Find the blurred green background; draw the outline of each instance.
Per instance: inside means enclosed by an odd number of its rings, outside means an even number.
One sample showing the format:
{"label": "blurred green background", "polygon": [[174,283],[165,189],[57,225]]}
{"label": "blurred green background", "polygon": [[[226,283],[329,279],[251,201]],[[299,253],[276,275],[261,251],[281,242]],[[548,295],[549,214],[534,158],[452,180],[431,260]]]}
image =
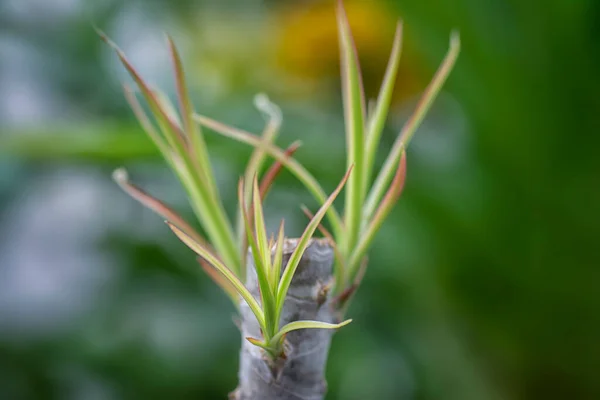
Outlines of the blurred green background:
{"label": "blurred green background", "polygon": [[[124,195],[109,178],[113,168],[126,165],[135,181],[191,218],[190,210],[179,186],[132,117],[119,86],[129,77],[91,27],[98,25],[119,43],[147,80],[173,94],[173,87],[163,32],[170,33],[181,48],[197,110],[204,114],[257,133],[265,123],[251,104],[254,94],[264,92],[284,110],[284,125],[278,143],[283,146],[299,138],[305,143],[297,155],[330,191],[344,171],[344,141],[333,1],[1,0],[0,5],[0,399],[223,399],[236,384],[239,335],[231,320],[234,311],[225,296],[199,271],[190,251],[173,237],[160,219]],[[349,314],[355,321],[336,335],[328,364],[329,399],[600,399],[600,160],[600,2],[589,0],[456,0],[348,1],[347,7],[361,57],[367,92],[374,97],[381,80],[397,17],[405,21],[405,49],[393,107],[383,139],[381,161],[444,54],[451,29],[460,29],[463,49],[454,72],[408,151],[408,176],[403,197],[375,241],[368,273]],[[289,235],[297,235],[305,221],[298,204],[316,205],[292,175],[283,173],[267,203],[268,222],[272,228],[285,216]],[[235,184],[251,149],[206,132],[221,191],[231,212],[235,206]]]}

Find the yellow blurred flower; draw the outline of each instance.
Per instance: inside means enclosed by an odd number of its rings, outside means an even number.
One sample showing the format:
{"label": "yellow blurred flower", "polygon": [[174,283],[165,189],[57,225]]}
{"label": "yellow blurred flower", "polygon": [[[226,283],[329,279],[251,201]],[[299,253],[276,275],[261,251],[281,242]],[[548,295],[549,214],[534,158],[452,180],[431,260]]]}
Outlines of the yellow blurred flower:
{"label": "yellow blurred flower", "polygon": [[[276,45],[276,66],[299,80],[306,91],[318,90],[325,78],[339,81],[339,57],[337,28],[335,21],[335,1],[304,3],[284,6],[277,12],[280,29]],[[397,19],[397,14],[378,1],[358,1],[345,1],[347,14],[359,55],[366,93],[369,98],[376,97],[385,69],[390,52]],[[418,77],[417,59],[405,37],[405,42],[395,95],[396,101],[413,95],[421,91],[424,84]]]}

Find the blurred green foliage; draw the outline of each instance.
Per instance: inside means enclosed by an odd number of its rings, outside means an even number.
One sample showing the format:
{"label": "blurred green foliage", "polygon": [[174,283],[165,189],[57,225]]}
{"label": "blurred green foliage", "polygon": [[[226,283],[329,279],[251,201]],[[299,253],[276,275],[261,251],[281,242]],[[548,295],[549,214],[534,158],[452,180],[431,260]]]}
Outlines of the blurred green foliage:
{"label": "blurred green foliage", "polygon": [[[418,399],[600,399],[600,295],[600,254],[595,246],[600,234],[600,161],[598,157],[600,120],[600,6],[591,0],[488,0],[416,0],[391,2],[364,2],[371,7],[386,7],[405,20],[406,36],[420,56],[402,61],[419,68],[413,75],[429,77],[443,55],[451,28],[460,29],[463,50],[443,95],[408,151],[408,179],[402,199],[374,243],[368,273],[349,313],[355,323],[336,334],[328,366],[329,399],[411,398]],[[140,234],[135,225],[160,224],[108,184],[111,169],[125,163],[137,169],[158,192],[168,192],[178,209],[189,213],[181,192],[160,186],[163,167],[154,148],[134,122],[120,93],[112,62],[90,26],[90,18],[107,31],[125,24],[125,11],[134,8],[152,16],[149,30],[159,32],[175,25],[194,33],[194,19],[208,9],[217,9],[227,23],[188,44],[188,54],[202,53],[203,41],[228,30],[241,15],[233,0],[216,6],[210,2],[113,2],[68,16],[30,14],[29,18],[11,18],[0,12],[0,38],[11,39],[38,52],[37,73],[64,104],[58,116],[43,117],[28,124],[0,124],[0,238],[8,244],[20,225],[9,217],[17,205],[50,170],[68,168],[103,178],[107,207],[88,211],[108,216],[113,208],[128,210],[124,224],[104,229],[94,249],[111,255],[118,279],[100,293],[94,306],[54,334],[25,334],[0,322],[0,397],[18,399],[67,398],[223,398],[236,384],[238,334],[229,317],[232,311],[225,297],[197,269],[191,254],[171,237],[166,227],[155,228],[156,234]],[[344,170],[343,127],[336,77],[306,98],[282,100],[284,119],[281,145],[300,137],[304,144],[297,156],[330,189]],[[251,96],[261,88],[252,80],[239,80],[225,98],[211,97],[200,74],[195,92],[197,108],[205,115],[257,132],[263,123],[251,106]],[[207,133],[211,155],[220,166],[224,197],[233,211],[236,179],[250,150]],[[288,216],[292,235],[304,222],[296,206],[311,199],[287,172],[280,177],[266,212]],[[384,148],[389,148],[413,98],[400,101],[383,137]],[[243,5],[261,27],[280,3],[252,1]],[[247,69],[271,68],[255,58]],[[310,6],[310,2],[292,2],[295,10]],[[12,266],[0,263],[0,274]],[[152,63],[169,65],[165,57]],[[0,90],[0,98],[16,95]],[[2,56],[0,68],[11,61]]]}

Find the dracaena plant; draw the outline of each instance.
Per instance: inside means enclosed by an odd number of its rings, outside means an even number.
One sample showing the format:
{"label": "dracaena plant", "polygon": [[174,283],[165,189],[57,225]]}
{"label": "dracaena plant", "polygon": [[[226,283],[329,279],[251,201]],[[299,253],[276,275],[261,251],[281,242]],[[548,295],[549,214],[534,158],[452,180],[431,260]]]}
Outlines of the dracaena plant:
{"label": "dracaena plant", "polygon": [[[347,149],[347,171],[336,189],[328,196],[317,180],[293,156],[299,145],[297,141],[284,150],[274,144],[281,122],[280,110],[263,95],[257,96],[256,105],[268,118],[262,135],[257,136],[197,114],[190,100],[180,57],[172,40],[167,40],[174,71],[179,110],[171,104],[168,97],[145,82],[120,49],[101,32],[101,37],[111,45],[136,84],[138,91],[125,86],[125,95],[140,123],[182,184],[205,237],[167,205],[130,183],[125,169],[115,170],[114,179],[130,195],[163,217],[176,236],[197,254],[200,265],[231,299],[241,316],[240,327],[243,337],[239,374],[240,385],[230,396],[236,400],[253,399],[322,398],[325,392],[324,369],[332,331],[349,323],[343,319],[350,298],[358,286],[366,268],[366,253],[376,233],[400,196],[406,172],[406,147],[454,64],[459,48],[458,36],[453,34],[449,52],[393,146],[381,170],[372,178],[376,152],[388,111],[401,52],[401,24],[398,25],[391,56],[378,99],[367,116],[357,56],[341,0],[337,10],[341,56],[341,65]],[[284,166],[293,172],[322,205],[314,215],[305,208],[310,220],[299,239],[285,239],[283,220],[275,237],[267,234],[262,203],[279,172]],[[255,147],[238,186],[239,209],[234,224],[225,212],[214,176],[201,125]],[[344,214],[340,213],[331,205],[346,184]],[[324,234],[324,240],[311,238],[318,228]],[[331,233],[320,224],[326,216],[331,227]],[[146,103],[150,116],[138,100],[137,91]],[[274,158],[272,165],[261,175],[268,158]]]}
{"label": "dracaena plant", "polygon": [[[460,42],[458,33],[452,32],[449,49],[440,66],[419,100],[415,109],[399,133],[381,169],[374,175],[374,167],[382,133],[388,113],[401,55],[402,41],[402,23],[398,22],[391,53],[379,94],[367,113],[358,57],[342,2],[338,0],[337,17],[340,56],[342,92],[346,133],[347,165],[355,167],[346,187],[343,216],[332,205],[326,213],[331,227],[331,233],[321,227],[323,234],[330,238],[335,248],[335,281],[334,292],[338,297],[338,306],[343,315],[348,301],[359,285],[367,266],[367,252],[377,232],[399,198],[403,188],[406,172],[406,150],[413,136],[432,104],[452,69],[459,54]],[[300,164],[279,148],[246,131],[229,126],[197,113],[194,118],[198,123],[223,135],[265,151],[285,166],[300,180],[319,202],[323,203],[326,198],[325,192],[314,177]],[[304,210],[310,216],[310,211]]]}

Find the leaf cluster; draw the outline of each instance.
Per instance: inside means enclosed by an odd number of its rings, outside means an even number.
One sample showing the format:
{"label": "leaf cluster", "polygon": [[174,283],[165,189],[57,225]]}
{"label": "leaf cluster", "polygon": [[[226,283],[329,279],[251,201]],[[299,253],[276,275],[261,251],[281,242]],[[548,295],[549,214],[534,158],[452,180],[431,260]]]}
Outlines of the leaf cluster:
{"label": "leaf cluster", "polygon": [[[256,96],[256,107],[267,116],[267,123],[260,137],[196,113],[191,103],[180,56],[172,40],[167,38],[177,91],[178,105],[177,109],[164,94],[147,84],[118,47],[100,31],[101,37],[111,46],[133,79],[150,112],[146,112],[132,88],[125,86],[125,95],[140,123],[185,188],[195,215],[207,234],[205,238],[168,206],[129,182],[126,170],[116,170],[113,177],[127,193],[163,217],[177,237],[197,254],[203,268],[237,305],[240,299],[247,303],[261,328],[263,338],[247,338],[250,342],[265,349],[271,357],[282,355],[285,335],[292,330],[308,328],[339,328],[351,321],[334,324],[316,321],[295,321],[280,327],[281,312],[294,274],[313,234],[318,228],[328,238],[335,251],[335,290],[339,309],[343,309],[365,273],[367,252],[376,234],[401,194],[406,174],[406,148],[451,70],[458,55],[459,41],[457,33],[452,35],[448,53],[395,142],[380,171],[372,178],[376,154],[389,109],[401,53],[402,23],[398,24],[390,58],[379,95],[367,113],[357,53],[341,0],[337,9],[347,152],[347,172],[335,190],[328,196],[319,183],[293,156],[299,145],[297,141],[285,150],[274,145],[282,120],[280,110],[263,95]],[[310,220],[287,262],[283,264],[284,224],[282,220],[276,239],[267,237],[262,203],[282,167],[289,169],[305,186],[322,205],[315,214],[305,209]],[[253,152],[238,186],[239,209],[235,226],[225,212],[215,180],[203,134],[203,127],[253,146]],[[246,255],[248,246],[251,252],[260,291],[260,299],[255,298],[244,284],[246,272]],[[332,204],[346,183],[344,211],[341,215]],[[274,162],[259,179],[259,174],[269,156]],[[331,227],[331,233],[320,224],[326,216]]]}

